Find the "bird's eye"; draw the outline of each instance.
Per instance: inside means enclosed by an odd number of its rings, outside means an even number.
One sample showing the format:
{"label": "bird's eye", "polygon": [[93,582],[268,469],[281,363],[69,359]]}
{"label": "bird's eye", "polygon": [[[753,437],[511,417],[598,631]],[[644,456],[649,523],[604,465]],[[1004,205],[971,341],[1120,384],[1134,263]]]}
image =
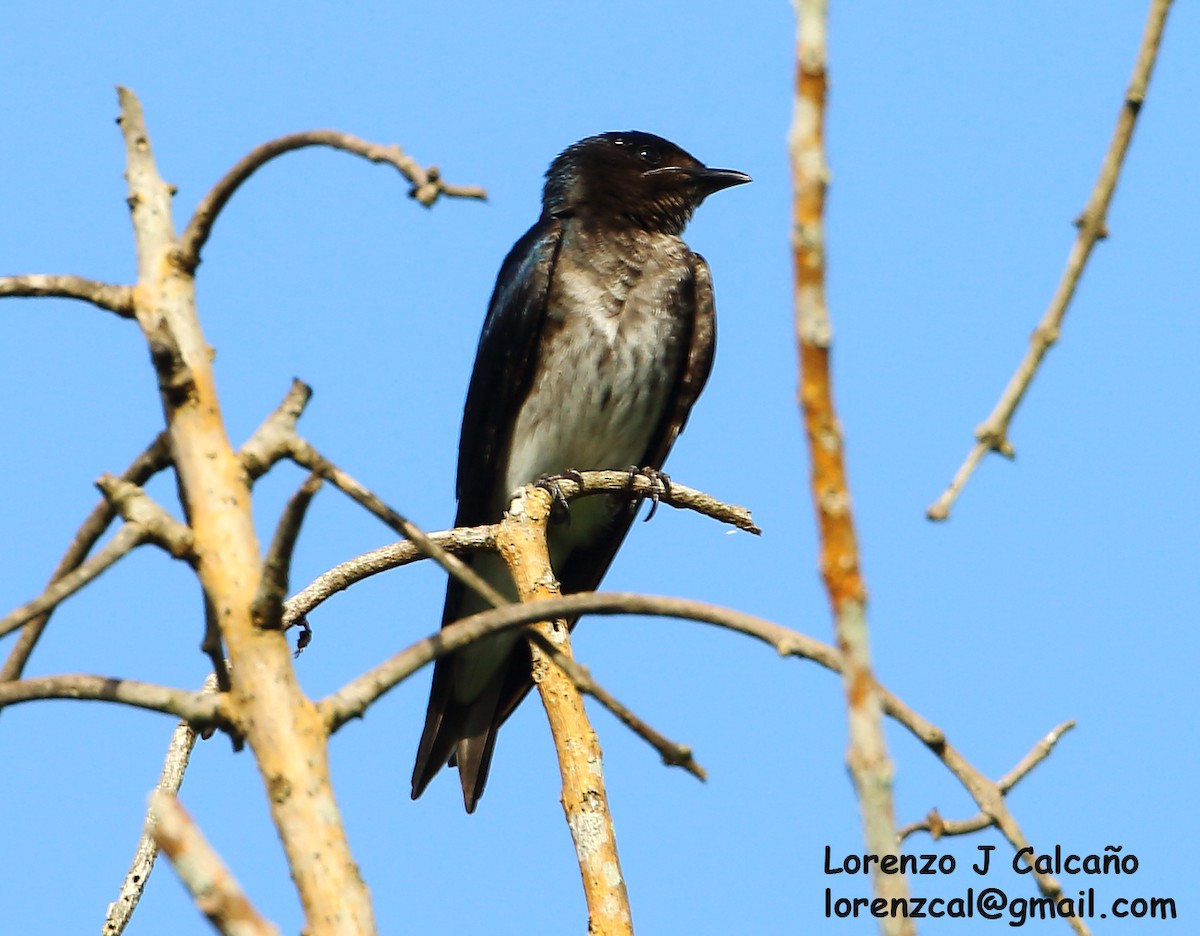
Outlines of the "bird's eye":
{"label": "bird's eye", "polygon": [[638,156],[644,161],[652,166],[657,167],[660,163],[662,158],[661,153],[657,147],[648,145],[641,147],[638,151]]}

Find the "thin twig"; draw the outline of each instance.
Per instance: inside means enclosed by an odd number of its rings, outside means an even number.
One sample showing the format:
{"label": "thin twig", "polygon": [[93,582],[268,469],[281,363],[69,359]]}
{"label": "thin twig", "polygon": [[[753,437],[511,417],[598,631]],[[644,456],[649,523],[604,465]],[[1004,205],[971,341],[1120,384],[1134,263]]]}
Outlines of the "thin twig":
{"label": "thin twig", "polygon": [[[994,818],[981,811],[975,816],[965,820],[945,820],[935,807],[924,820],[903,827],[897,834],[900,841],[919,831],[928,831],[935,840],[947,836],[967,834],[982,830],[995,824]],[[1017,765],[996,783],[997,789],[1005,795],[1038,764],[1048,757],[1064,734],[1075,727],[1076,723],[1070,720],[1059,725],[1036,744]]]}
{"label": "thin twig", "polygon": [[154,820],[153,833],[157,844],[167,855],[201,911],[219,932],[228,936],[280,936],[280,930],[261,917],[220,857],[206,840],[194,822],[172,794],[156,791],[150,795],[150,810]]}
{"label": "thin twig", "polygon": [[[960,781],[983,812],[993,818],[993,823],[1018,853],[1031,846],[1005,803],[1003,791],[950,744],[942,730],[911,710],[907,705],[881,686],[880,693],[885,711],[912,732]],[[1041,894],[1056,902],[1064,896],[1061,885],[1053,875],[1038,870],[1035,864],[1036,854],[1031,850],[1023,854]],[[1090,931],[1082,921],[1074,917],[1067,917],[1068,925],[1080,936],[1086,936]]]}
{"label": "thin twig", "polygon": [[324,457],[304,439],[295,437],[292,448],[292,458],[299,464],[322,477],[380,519],[394,530],[418,545],[422,551],[494,607],[504,606],[508,600],[468,565],[442,548],[417,526],[390,507],[376,495]]}
{"label": "thin twig", "polygon": [[[136,847],[134,858],[122,884],[117,900],[109,905],[101,936],[120,936],[127,925],[146,887],[158,853],[158,846],[153,834],[155,824],[153,812],[149,811]],[[176,795],[180,789],[197,736],[195,729],[186,721],[181,721],[172,734],[156,790],[165,794]],[[210,694],[216,691],[216,676],[209,675],[201,692]]]}
{"label": "thin twig", "polygon": [[88,674],[61,674],[0,683],[0,707],[43,699],[66,699],[110,702],[173,715],[198,727],[205,726],[232,727],[223,695],[212,695],[134,680]]}
{"label": "thin twig", "polygon": [[836,649],[798,632],[753,615],[695,600],[628,593],[600,593],[575,594],[542,599],[536,604],[512,604],[471,615],[414,644],[348,683],[320,702],[320,708],[332,731],[364,713],[371,703],[423,666],[466,645],[498,632],[546,619],[572,618],[587,614],[604,616],[630,614],[679,617],[716,625],[763,641],[785,656],[795,656],[814,661],[835,672],[841,672],[840,655]]}
{"label": "thin twig", "polygon": [[234,166],[201,201],[181,238],[177,256],[183,269],[194,271],[199,264],[201,251],[221,210],[236,191],[252,174],[272,159],[291,151],[312,146],[326,146],[394,167],[411,183],[410,195],[428,208],[441,196],[486,200],[486,192],[480,187],[449,185],[443,182],[435,166],[425,170],[397,145],[375,144],[350,134],[332,130],[313,130],[284,136],[257,146]]}
{"label": "thin twig", "polygon": [[256,480],[264,474],[279,460],[290,456],[292,442],[296,435],[296,424],[312,395],[311,388],[298,379],[294,379],[282,402],[264,421],[240,449],[239,456],[251,480]]}
{"label": "thin twig", "polygon": [[707,780],[707,771],[695,760],[690,747],[670,740],[637,716],[591,677],[590,670],[571,657],[562,653],[556,645],[537,630],[528,630],[527,635],[571,680],[579,691],[593,697],[632,731],[641,737],[657,750],[665,765],[682,768],[702,781]]}
{"label": "thin twig", "polygon": [[96,486],[109,500],[117,512],[131,525],[144,531],[146,539],[162,548],[175,558],[185,560],[191,563],[195,561],[194,540],[190,529],[184,524],[176,520],[139,486],[106,473],[96,481]]}
{"label": "thin twig", "polygon": [[665,504],[679,508],[685,508],[759,536],[762,530],[753,522],[750,510],[741,506],[724,503],[706,493],[672,481],[667,485],[647,476],[618,470],[582,471],[554,479],[560,491],[567,500],[605,493],[639,497],[653,495]]}
{"label": "thin twig", "polygon": [[[106,497],[97,504],[79,528],[50,578],[51,585],[79,566],[107,529],[116,513]],[[53,607],[27,620],[17,641],[0,671],[0,683],[19,678],[36,644],[49,621]],[[166,433],[160,433],[152,443],[134,459],[121,476],[124,480],[141,485],[170,464],[169,439]]]}
{"label": "thin twig", "polygon": [[[415,543],[409,540],[401,540],[351,559],[323,573],[307,586],[284,603],[283,626],[289,628],[314,609],[335,594],[368,577],[426,558],[426,553]],[[428,534],[430,539],[442,548],[456,554],[495,548],[495,524],[485,526],[455,529]]]}
{"label": "thin twig", "polygon": [[5,635],[42,617],[47,617],[64,600],[77,592],[137,546],[147,541],[148,536],[145,530],[136,524],[126,524],[118,532],[115,537],[96,553],[60,577],[54,579],[42,594],[12,611],[0,620],[0,637]]}
{"label": "thin twig", "polygon": [[311,473],[288,502],[281,516],[264,564],[262,577],[251,610],[256,623],[262,628],[279,629],[282,623],[283,599],[287,592],[293,550],[309,505],[322,484],[321,477]]}
{"label": "thin twig", "polygon": [[88,302],[102,309],[130,319],[134,317],[133,290],[131,286],[105,283],[73,275],[30,274],[26,275],[0,277],[0,298],[11,297],[54,297],[75,299]]}
{"label": "thin twig", "polygon": [[1110,144],[1086,207],[1076,222],[1078,232],[1056,291],[1043,317],[1031,336],[1027,352],[987,419],[975,431],[976,442],[944,492],[927,510],[927,518],[938,521],[947,519],[952,506],[979,464],[988,452],[996,452],[1010,458],[1015,457],[1015,451],[1008,437],[1010,424],[1047,352],[1058,339],[1064,319],[1085,267],[1096,243],[1107,236],[1107,214],[1132,136],[1136,121],[1141,111],[1156,60],[1171,0],[1152,0],[1133,72]]}

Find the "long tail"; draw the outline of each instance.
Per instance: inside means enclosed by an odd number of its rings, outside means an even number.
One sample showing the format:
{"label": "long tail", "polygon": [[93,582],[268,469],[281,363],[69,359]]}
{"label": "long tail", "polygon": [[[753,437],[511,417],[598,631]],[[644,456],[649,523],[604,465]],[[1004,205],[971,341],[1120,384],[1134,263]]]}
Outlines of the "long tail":
{"label": "long tail", "polygon": [[500,702],[507,666],[500,667],[480,694],[467,703],[457,701],[452,690],[454,662],[453,657],[440,659],[435,665],[433,684],[425,724],[412,777],[412,799],[418,798],[443,765],[450,763],[458,766],[466,812],[473,812],[484,789],[500,724],[503,719]]}

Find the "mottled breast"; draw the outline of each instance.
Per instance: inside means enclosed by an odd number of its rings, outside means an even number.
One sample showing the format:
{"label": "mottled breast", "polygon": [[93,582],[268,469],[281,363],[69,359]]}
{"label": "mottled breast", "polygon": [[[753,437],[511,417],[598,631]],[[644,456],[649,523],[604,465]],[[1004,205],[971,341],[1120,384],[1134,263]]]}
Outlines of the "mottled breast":
{"label": "mottled breast", "polygon": [[[693,255],[678,237],[642,234],[627,240],[566,229],[548,296],[548,315],[533,381],[518,415],[505,476],[505,494],[543,475],[572,470],[623,468],[642,463],[676,389],[680,367],[686,358],[694,311]],[[586,537],[587,522],[575,533]],[[580,511],[572,509],[573,527]]]}

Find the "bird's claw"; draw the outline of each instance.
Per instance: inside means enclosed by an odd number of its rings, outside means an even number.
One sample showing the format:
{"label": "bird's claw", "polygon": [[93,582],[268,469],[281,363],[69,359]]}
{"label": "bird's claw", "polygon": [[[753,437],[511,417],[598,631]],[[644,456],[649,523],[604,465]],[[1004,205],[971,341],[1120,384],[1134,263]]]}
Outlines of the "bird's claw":
{"label": "bird's claw", "polygon": [[571,520],[568,501],[563,493],[559,481],[568,480],[578,483],[582,483],[582,477],[579,472],[573,469],[569,469],[559,474],[547,474],[540,476],[533,485],[544,490],[551,496],[551,507],[550,520],[555,523],[564,523],[569,526]]}
{"label": "bird's claw", "polygon": [[648,522],[656,513],[660,500],[664,496],[669,498],[671,493],[671,482],[669,476],[660,470],[652,467],[644,467],[630,466],[629,471],[629,482],[632,487],[636,478],[640,476],[645,478],[657,486],[646,495],[651,501],[651,507],[643,522]]}

